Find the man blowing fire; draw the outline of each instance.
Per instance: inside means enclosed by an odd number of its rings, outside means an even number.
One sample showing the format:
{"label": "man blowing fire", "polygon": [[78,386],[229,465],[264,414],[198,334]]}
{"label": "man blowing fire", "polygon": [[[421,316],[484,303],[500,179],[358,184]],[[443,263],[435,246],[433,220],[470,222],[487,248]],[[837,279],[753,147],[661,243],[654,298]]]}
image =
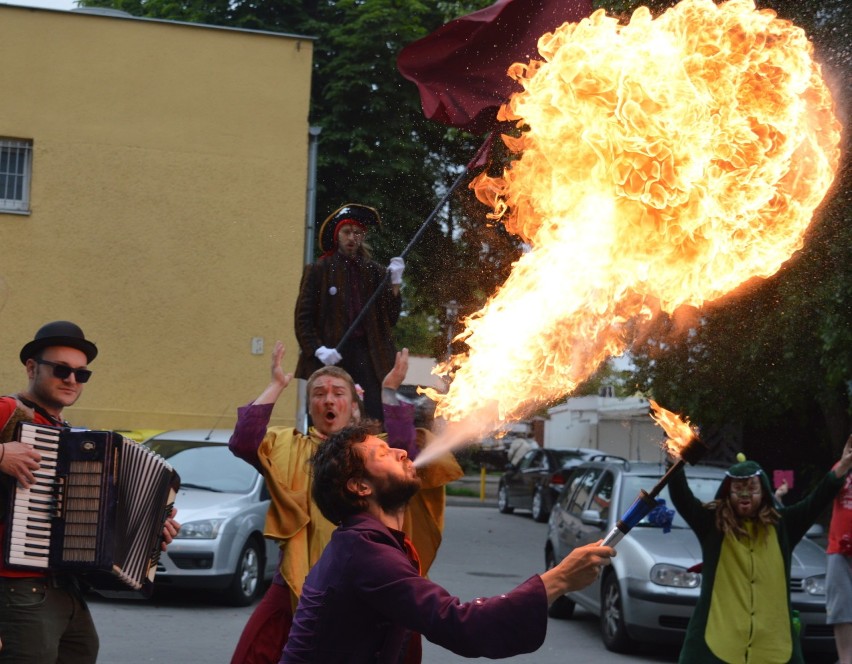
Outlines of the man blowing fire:
{"label": "man blowing fire", "polygon": [[316,452],[311,461],[313,475],[312,496],[325,517],[333,523],[340,524],[304,584],[281,664],[309,663],[398,662],[412,633],[419,633],[431,641],[466,657],[502,658],[536,650],[545,640],[548,605],[566,592],[580,589],[594,581],[615,550],[595,544],[577,548],[556,567],[534,576],[506,594],[463,603],[440,586],[419,575],[417,555],[402,531],[406,505],[421,485],[413,465],[404,450],[393,448],[361,427],[349,427],[331,436]]}

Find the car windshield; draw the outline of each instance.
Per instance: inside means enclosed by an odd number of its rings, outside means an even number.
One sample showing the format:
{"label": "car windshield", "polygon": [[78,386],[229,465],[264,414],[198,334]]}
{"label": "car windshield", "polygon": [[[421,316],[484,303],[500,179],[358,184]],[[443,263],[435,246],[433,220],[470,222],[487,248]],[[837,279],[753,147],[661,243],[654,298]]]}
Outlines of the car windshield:
{"label": "car windshield", "polygon": [[258,474],[254,468],[231,453],[226,445],[189,441],[150,440],[146,444],[149,448],[166,459],[179,474],[182,488],[195,488],[218,492],[247,493],[251,490]]}
{"label": "car windshield", "polygon": [[[661,476],[626,476],[621,494],[621,503],[619,515],[625,513],[636,499],[642,489],[649,493],[659,480]],[[712,501],[719,486],[721,478],[688,477],[689,487],[697,498],[704,503]],[[674,510],[668,491],[668,487],[664,487],[657,497],[665,500],[666,508]],[[675,511],[672,528],[689,528],[680,514]],[[643,526],[653,526],[646,516],[638,525]]]}

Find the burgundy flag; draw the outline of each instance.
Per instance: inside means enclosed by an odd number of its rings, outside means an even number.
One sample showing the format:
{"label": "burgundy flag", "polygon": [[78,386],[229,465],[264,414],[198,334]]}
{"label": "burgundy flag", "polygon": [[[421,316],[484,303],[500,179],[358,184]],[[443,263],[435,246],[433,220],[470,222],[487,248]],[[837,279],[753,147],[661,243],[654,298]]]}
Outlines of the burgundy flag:
{"label": "burgundy flag", "polygon": [[481,133],[493,127],[496,122],[496,110],[520,87],[505,74],[513,62],[526,62],[537,55],[536,44],[539,37],[566,22],[577,22],[592,13],[592,0],[498,0],[493,5],[449,22],[427,36],[405,47],[400,53],[397,63],[400,73],[418,86],[424,113],[427,118],[475,133]]}

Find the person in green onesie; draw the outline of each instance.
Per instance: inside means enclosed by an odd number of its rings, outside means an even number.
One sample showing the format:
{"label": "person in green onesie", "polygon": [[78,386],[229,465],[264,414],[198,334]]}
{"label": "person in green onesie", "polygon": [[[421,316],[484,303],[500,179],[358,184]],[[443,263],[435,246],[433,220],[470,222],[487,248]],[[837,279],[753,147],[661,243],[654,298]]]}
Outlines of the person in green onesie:
{"label": "person in green onesie", "polygon": [[701,593],[689,624],[679,660],[683,664],[727,663],[732,664],[804,664],[801,647],[792,623],[789,589],[792,550],[841,488],[852,465],[852,444],[848,440],[839,460],[808,496],[796,504],[785,506],[775,504],[769,478],[759,464],[738,454],[738,462],[729,468],[713,501],[705,504],[693,496],[682,469],[673,473],[669,486],[670,496],[675,507],[694,531],[701,545],[703,560]]}

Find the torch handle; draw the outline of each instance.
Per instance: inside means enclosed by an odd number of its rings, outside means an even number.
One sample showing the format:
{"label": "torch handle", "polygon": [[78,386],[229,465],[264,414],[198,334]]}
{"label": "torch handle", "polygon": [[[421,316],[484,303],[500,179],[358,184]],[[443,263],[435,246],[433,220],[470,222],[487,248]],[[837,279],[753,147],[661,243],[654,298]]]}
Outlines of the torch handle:
{"label": "torch handle", "polygon": [[617,524],[608,534],[601,544],[602,546],[606,546],[615,547],[616,544],[622,540],[626,533],[621,530]]}
{"label": "torch handle", "polygon": [[682,459],[678,459],[673,464],[647,495],[652,498],[655,498],[668,483],[671,479],[672,475],[685,465],[685,461]]}

